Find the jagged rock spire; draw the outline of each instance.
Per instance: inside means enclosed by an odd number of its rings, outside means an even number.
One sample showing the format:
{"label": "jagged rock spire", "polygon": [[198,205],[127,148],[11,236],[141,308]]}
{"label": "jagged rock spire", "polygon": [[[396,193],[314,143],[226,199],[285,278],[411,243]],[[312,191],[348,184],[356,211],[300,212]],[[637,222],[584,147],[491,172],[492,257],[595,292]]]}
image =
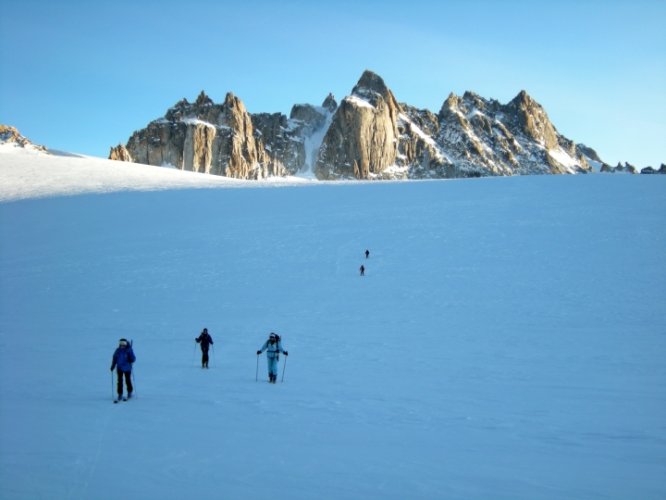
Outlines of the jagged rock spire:
{"label": "jagged rock spire", "polygon": [[377,106],[379,98],[383,99],[395,112],[399,111],[400,107],[396,99],[391,91],[386,85],[384,81],[379,75],[369,70],[365,70],[355,87],[352,90],[352,95],[359,97],[371,103],[372,105]]}
{"label": "jagged rock spire", "polygon": [[381,77],[375,73],[369,70],[365,70],[356,85],[352,91],[352,95],[358,95],[364,98],[368,93],[368,91],[376,93],[385,96],[388,94],[389,90]]}
{"label": "jagged rock spire", "polygon": [[[365,70],[349,95],[338,103],[332,94],[327,95],[321,106],[295,103],[289,117],[279,113],[248,113],[242,101],[231,92],[227,93],[222,104],[215,104],[202,90],[193,104],[184,99],[169,109],[164,119],[155,120],[132,136],[126,148],[135,162],[157,165],[169,164],[183,169],[242,178],[257,178],[272,175],[296,174],[305,170],[321,179],[356,178],[429,178],[542,173],[569,173],[590,171],[585,149],[559,134],[540,105],[523,89],[506,105],[468,91],[461,96],[451,93],[443,104],[438,115],[398,102],[382,77],[370,70]],[[126,157],[121,148],[116,146],[112,156]]]}
{"label": "jagged rock spire", "polygon": [[[397,123],[400,107],[381,77],[366,69],[351,93],[353,98],[345,98],[335,112],[331,125],[323,141],[315,171],[320,176],[324,178],[345,177],[368,178],[372,175],[380,174],[388,167],[395,164],[398,152],[398,139],[399,135]],[[336,171],[330,168],[334,164]]]}
{"label": "jagged rock spire", "polygon": [[122,161],[127,162],[133,162],[131,155],[123,144],[119,144],[116,146],[110,148],[110,152],[108,158],[110,160]]}
{"label": "jagged rock spire", "polygon": [[206,106],[210,106],[214,104],[214,103],[211,98],[207,96],[205,92],[202,90],[198,96],[194,104],[198,107]]}
{"label": "jagged rock spire", "polygon": [[523,131],[527,136],[536,141],[543,144],[547,149],[555,148],[558,144],[557,133],[555,129],[542,106],[529,95],[525,90],[521,90],[517,96],[505,107],[509,113],[513,113]]}
{"label": "jagged rock spire", "polygon": [[331,113],[335,111],[338,105],[332,93],[329,93],[325,100],[323,101],[322,106],[324,108],[330,112],[332,112]]}

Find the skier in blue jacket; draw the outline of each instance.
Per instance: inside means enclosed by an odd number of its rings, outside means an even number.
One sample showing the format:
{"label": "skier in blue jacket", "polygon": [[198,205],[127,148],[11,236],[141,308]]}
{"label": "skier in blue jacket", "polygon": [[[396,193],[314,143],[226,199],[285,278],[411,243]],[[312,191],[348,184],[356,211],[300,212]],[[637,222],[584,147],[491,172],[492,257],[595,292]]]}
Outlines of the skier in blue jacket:
{"label": "skier in blue jacket", "polygon": [[113,355],[111,368],[110,369],[112,372],[117,367],[117,387],[118,399],[121,399],[123,395],[123,377],[127,386],[127,397],[128,399],[132,397],[133,387],[131,379],[132,364],[137,360],[131,346],[126,339],[122,338],[119,342],[119,346],[115,351]]}
{"label": "skier in blue jacket", "polygon": [[276,383],[278,371],[279,354],[282,353],[286,356],[288,356],[288,351],[283,350],[280,337],[275,333],[271,332],[269,338],[263,345],[261,349],[257,351],[257,355],[261,355],[265,350],[267,353],[267,361],[269,380],[270,383]]}

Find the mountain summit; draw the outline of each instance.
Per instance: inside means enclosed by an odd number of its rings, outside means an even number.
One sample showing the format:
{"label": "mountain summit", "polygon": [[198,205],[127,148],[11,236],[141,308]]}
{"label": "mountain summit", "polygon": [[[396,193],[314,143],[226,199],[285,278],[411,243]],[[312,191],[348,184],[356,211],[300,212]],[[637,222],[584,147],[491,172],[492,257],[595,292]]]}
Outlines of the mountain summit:
{"label": "mountain summit", "polygon": [[183,98],[162,117],[132,135],[127,144],[112,148],[110,158],[154,165],[169,165],[180,169],[246,179],[257,179],[271,176],[302,175],[325,179],[413,179],[505,175],[583,173],[592,171],[589,161],[598,158],[593,149],[576,143],[558,133],[542,106],[523,90],[506,105],[468,91],[461,97],[450,93],[437,114],[399,102],[381,77],[366,69],[350,93],[338,104],[330,93],[320,106],[297,104],[293,106],[289,118],[280,113],[248,113],[242,101],[232,93],[228,93],[223,104],[216,104],[202,91],[193,104]]}

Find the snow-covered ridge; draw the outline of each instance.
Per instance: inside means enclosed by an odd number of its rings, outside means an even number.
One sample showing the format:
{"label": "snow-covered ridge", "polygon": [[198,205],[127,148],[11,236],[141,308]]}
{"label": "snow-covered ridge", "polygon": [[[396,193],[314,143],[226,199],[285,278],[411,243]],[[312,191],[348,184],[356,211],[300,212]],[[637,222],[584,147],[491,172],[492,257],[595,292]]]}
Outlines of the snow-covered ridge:
{"label": "snow-covered ridge", "polygon": [[34,144],[27,138],[20,134],[20,132],[14,127],[6,125],[0,125],[0,146],[15,147],[33,151],[44,152],[48,150],[43,146]]}
{"label": "snow-covered ridge", "polygon": [[265,185],[273,186],[302,184],[305,180],[292,177],[282,178],[275,178],[259,183],[147,165],[114,161],[91,157],[70,155],[53,155],[33,148],[25,149],[10,143],[0,144],[0,203],[24,199],[74,195],[90,193],[106,193],[120,191],[147,191],[176,189],[250,187]]}

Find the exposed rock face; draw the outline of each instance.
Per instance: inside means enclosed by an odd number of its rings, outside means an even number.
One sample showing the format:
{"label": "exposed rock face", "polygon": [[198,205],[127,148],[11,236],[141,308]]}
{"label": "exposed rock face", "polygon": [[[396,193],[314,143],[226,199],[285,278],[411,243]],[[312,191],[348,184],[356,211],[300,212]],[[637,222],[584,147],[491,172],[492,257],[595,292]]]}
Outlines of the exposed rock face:
{"label": "exposed rock face", "polygon": [[134,162],[129,152],[124,145],[120,144],[115,147],[110,148],[110,152],[108,158],[108,159],[112,160],[128,162]]}
{"label": "exposed rock face", "polygon": [[334,94],[329,93],[322,105],[322,107],[328,111],[330,113],[334,113],[337,108],[338,105],[333,95]]}
{"label": "exposed rock face", "polygon": [[398,127],[400,133],[398,163],[401,168],[395,171],[394,177],[400,173],[403,177],[420,178],[426,178],[430,177],[439,178],[455,177],[456,172],[453,164],[441,147],[435,140],[441,130],[441,126],[437,116],[428,110],[419,110],[402,103],[403,113],[399,114]]}
{"label": "exposed rock face", "polygon": [[276,164],[281,165],[286,174],[295,174],[303,163],[304,159],[303,143],[290,127],[290,122],[286,116],[280,113],[259,113],[251,116],[255,132],[261,140],[260,143],[264,145],[266,155]]}
{"label": "exposed rock face", "polygon": [[[451,94],[444,103],[438,115],[397,102],[392,93],[377,75],[366,71],[349,97],[344,99],[334,117],[321,149],[315,170],[317,177],[325,179],[346,178],[432,178],[545,173],[575,173],[592,171],[585,155],[574,142],[560,135],[553,126],[543,108],[523,90],[507,106],[467,91],[462,97]],[[586,147],[587,154],[598,158],[595,151]]]}
{"label": "exposed rock face", "polygon": [[385,85],[382,79],[373,73],[366,71],[352,91],[352,95],[344,99],[336,110],[321,147],[315,168],[316,176],[324,179],[352,177],[366,179],[372,174],[381,174],[383,170],[395,163],[398,152],[398,133],[397,122],[400,108],[392,93]]}
{"label": "exposed rock face", "polygon": [[[478,175],[498,175],[589,172],[591,169],[584,155],[573,142],[560,135],[551,123],[542,107],[522,90],[509,104],[503,105],[494,100],[487,100],[467,91],[461,98],[452,94],[445,101],[439,113],[440,127],[438,142],[449,155],[455,167],[455,176]],[[597,155],[589,147],[590,154]]]}
{"label": "exposed rock face", "polygon": [[325,179],[347,178],[354,177],[359,179],[378,178],[431,177],[448,177],[453,171],[452,166],[432,136],[439,131],[439,124],[435,115],[426,110],[421,110],[399,103],[380,77],[367,70],[352,91],[352,95],[344,99],[334,116],[320,150],[315,171],[317,177]]}
{"label": "exposed rock face", "polygon": [[[134,133],[126,146],[127,153],[137,162],[155,165],[171,165],[181,169],[246,179],[288,175],[308,175],[323,179],[354,179],[433,178],[499,175],[591,172],[590,162],[603,164],[593,149],[565,138],[553,126],[543,108],[523,90],[506,105],[467,92],[461,97],[450,94],[437,114],[399,103],[382,78],[370,71],[365,71],[351,93],[338,104],[330,93],[320,106],[296,103],[288,117],[280,113],[249,114],[241,100],[229,93],[220,106],[202,92],[193,104],[184,99],[168,110],[164,118],[152,122],[144,129]],[[119,148],[111,150],[117,158],[127,158]]]}
{"label": "exposed rock face", "polygon": [[259,134],[255,134],[252,119],[241,100],[229,92],[222,105],[216,105],[203,91],[193,105],[184,99],[168,110],[164,118],[151,122],[146,129],[135,132],[128,142],[127,149],[136,162],[154,165],[171,166],[184,170],[220,175],[244,179],[252,179],[285,175],[283,164],[269,155]]}
{"label": "exposed rock face", "polygon": [[594,149],[590,148],[583,144],[578,144],[577,147],[580,153],[584,155],[591,160],[592,160],[599,163],[603,163],[602,161]]}
{"label": "exposed rock face", "polygon": [[612,167],[604,163],[599,172],[606,173],[624,173],[635,174],[639,172],[636,167],[626,162],[625,162],[624,166],[619,162],[616,167]]}
{"label": "exposed rock face", "polygon": [[28,139],[22,135],[20,133],[15,127],[0,124],[0,143],[12,143],[19,147],[44,152],[48,152],[46,147],[34,144]]}

